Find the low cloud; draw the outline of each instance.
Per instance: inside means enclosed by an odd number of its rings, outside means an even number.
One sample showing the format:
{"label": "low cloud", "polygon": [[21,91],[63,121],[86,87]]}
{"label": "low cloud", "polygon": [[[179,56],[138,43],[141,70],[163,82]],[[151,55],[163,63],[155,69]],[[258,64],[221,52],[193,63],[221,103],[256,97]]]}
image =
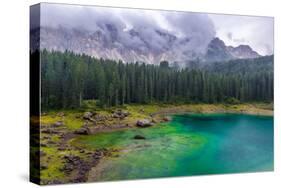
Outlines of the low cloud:
{"label": "low cloud", "polygon": [[[163,50],[164,46],[169,47],[167,43],[167,38],[160,37],[158,32],[162,32],[178,38],[185,38],[190,43],[184,46],[199,52],[205,49],[210,40],[215,37],[215,29],[213,23],[207,14],[193,13],[170,11],[159,11],[135,9],[100,7],[71,5],[53,4],[42,4],[41,11],[41,26],[46,27],[61,27],[78,28],[92,31],[96,31],[107,26],[105,25],[108,24],[113,25],[118,34],[118,37],[124,44],[133,48],[137,46],[149,46],[157,52]],[[140,37],[132,37],[129,33],[130,30],[135,30]]]}
{"label": "low cloud", "polygon": [[237,46],[241,44],[251,45],[250,46],[261,55],[269,55],[273,54],[273,47],[274,19],[270,17],[248,16],[229,15],[213,14],[209,14],[209,16],[212,20],[216,28],[216,33],[217,37],[221,38],[227,45]]}
{"label": "low cloud", "polygon": [[[263,55],[273,54],[273,19],[266,17],[240,16],[183,12],[171,11],[147,10],[137,9],[88,6],[53,4],[43,3],[41,6],[41,26],[46,27],[63,27],[93,31],[99,30],[104,31],[106,27],[112,25],[117,34],[117,40],[122,41],[123,44],[131,48],[143,49],[148,46],[157,52],[163,51],[164,48],[169,48],[169,39],[164,37],[160,37],[158,31],[181,39],[181,42],[186,40],[186,44],[182,45],[178,44],[179,51],[192,49],[194,51],[200,53],[204,51],[211,39],[216,36],[222,39],[228,45],[237,46],[241,44],[248,44],[259,53]],[[129,32],[135,30],[140,37],[133,37]]]}

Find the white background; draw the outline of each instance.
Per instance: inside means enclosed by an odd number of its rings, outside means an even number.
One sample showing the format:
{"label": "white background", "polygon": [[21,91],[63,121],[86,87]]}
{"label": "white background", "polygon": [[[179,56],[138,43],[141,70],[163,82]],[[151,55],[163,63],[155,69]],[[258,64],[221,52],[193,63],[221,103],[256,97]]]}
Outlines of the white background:
{"label": "white background", "polygon": [[[29,132],[29,62],[28,58],[29,44],[29,5],[41,2],[37,0],[21,0],[17,1],[7,0],[1,1],[0,10],[0,117],[0,187],[36,187],[38,186],[28,182],[29,154],[28,156]],[[275,114],[275,171],[266,173],[237,174],[233,175],[219,175],[147,180],[129,181],[102,183],[91,183],[83,184],[63,185],[58,187],[87,187],[93,186],[97,188],[106,188],[110,187],[121,188],[130,187],[136,188],[161,187],[165,188],[182,187],[212,187],[220,188],[231,187],[281,187],[277,184],[281,181],[281,150],[280,117],[278,117],[280,110],[280,57],[281,43],[280,39],[281,31],[281,10],[277,0],[165,0],[62,0],[56,0],[52,1],[46,0],[43,2],[54,2],[69,3],[91,5],[98,5],[141,8],[192,11],[198,12],[219,13],[270,16],[275,16]]]}

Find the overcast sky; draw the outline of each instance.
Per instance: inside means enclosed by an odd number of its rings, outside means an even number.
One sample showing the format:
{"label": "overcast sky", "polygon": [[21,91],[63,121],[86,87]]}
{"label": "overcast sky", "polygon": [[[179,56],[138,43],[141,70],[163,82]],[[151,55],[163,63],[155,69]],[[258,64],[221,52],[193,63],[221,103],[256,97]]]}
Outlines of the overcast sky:
{"label": "overcast sky", "polygon": [[216,35],[224,41],[227,45],[231,45],[236,46],[240,44],[247,44],[251,46],[251,47],[262,55],[270,55],[273,53],[274,37],[273,32],[274,34],[274,22],[273,18],[269,17],[247,16],[220,15],[218,14],[209,14],[209,16],[212,20],[215,26]]}
{"label": "overcast sky", "polygon": [[[100,23],[109,21],[118,25],[119,29],[125,31],[134,28],[141,28],[145,27],[153,29],[161,29],[166,30],[179,37],[192,37],[196,39],[193,45],[204,43],[203,47],[212,38],[217,36],[221,39],[228,45],[237,46],[241,44],[248,44],[261,55],[271,55],[273,52],[273,18],[266,17],[240,16],[212,14],[167,11],[132,9],[110,8],[101,7],[54,4],[43,4],[41,8],[41,24],[44,26],[48,26],[57,27],[58,25],[77,28],[84,28],[90,30],[95,30]],[[146,30],[149,37],[151,37],[152,31]]]}

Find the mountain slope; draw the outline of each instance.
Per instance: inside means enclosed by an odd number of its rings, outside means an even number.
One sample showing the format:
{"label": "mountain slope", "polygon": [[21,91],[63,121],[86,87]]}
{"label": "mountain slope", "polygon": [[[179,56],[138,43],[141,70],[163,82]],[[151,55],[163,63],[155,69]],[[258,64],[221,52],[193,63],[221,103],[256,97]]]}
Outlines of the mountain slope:
{"label": "mountain slope", "polygon": [[235,74],[239,73],[243,74],[248,73],[255,73],[262,72],[273,73],[273,68],[274,56],[272,55],[270,56],[266,56],[250,59],[241,59],[231,60],[227,62],[214,62],[207,65],[202,69],[204,69],[211,72],[222,73],[229,75],[230,74]]}
{"label": "mountain slope", "polygon": [[[159,64],[159,62],[165,60],[171,63],[176,62],[180,67],[190,66],[195,61],[206,62],[223,61],[227,61],[232,59],[251,58],[259,57],[259,55],[248,46],[244,45],[236,47],[226,46],[223,41],[218,38],[211,39],[207,41],[201,41],[193,37],[178,37],[167,31],[162,29],[140,28],[133,28],[129,30],[122,30],[116,25],[112,23],[104,23],[99,25],[98,29],[94,31],[90,31],[81,29],[74,29],[63,27],[54,28],[48,27],[40,27],[40,48],[49,50],[62,51],[68,50],[81,55],[82,53],[99,58],[118,60],[121,60],[125,62],[134,62],[138,61],[153,64]],[[39,34],[39,29],[34,29],[30,39],[33,41],[37,41]],[[149,33],[154,33],[152,38]]]}

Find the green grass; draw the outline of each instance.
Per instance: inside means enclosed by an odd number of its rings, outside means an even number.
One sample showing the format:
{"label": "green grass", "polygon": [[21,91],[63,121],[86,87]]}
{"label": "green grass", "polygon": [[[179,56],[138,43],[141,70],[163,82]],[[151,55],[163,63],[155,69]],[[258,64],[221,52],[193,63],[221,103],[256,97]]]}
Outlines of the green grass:
{"label": "green grass", "polygon": [[65,176],[65,175],[60,169],[64,166],[64,162],[63,157],[66,155],[73,155],[78,156],[83,159],[85,160],[87,159],[85,155],[80,153],[78,150],[73,150],[67,151],[69,150],[61,151],[60,151],[53,147],[41,147],[41,150],[46,153],[46,156],[40,158],[41,162],[41,164],[45,164],[47,165],[47,169],[41,170],[41,179],[44,180],[56,180],[54,179],[62,180],[66,180],[70,177]]}
{"label": "green grass", "polygon": [[84,114],[79,111],[78,111],[70,110],[72,111],[66,110],[62,111],[64,112],[65,116],[62,117],[57,115],[57,111],[52,111],[47,113],[47,115],[41,116],[40,119],[41,124],[45,125],[49,125],[53,124],[58,121],[63,121],[66,126],[69,130],[75,130],[81,128],[84,122],[80,117]]}
{"label": "green grass", "polygon": [[46,125],[53,124],[58,121],[62,120],[62,118],[58,116],[53,112],[49,112],[51,113],[48,113],[48,115],[41,116],[40,119],[40,123]]}
{"label": "green grass", "polygon": [[[44,147],[42,148],[41,148],[46,154],[46,156],[45,157],[41,157],[41,159],[40,159],[42,164],[46,164],[47,165],[47,169],[41,170],[41,179],[44,180],[49,180],[60,179],[60,180],[64,179],[64,175],[65,176],[60,170],[63,166],[63,162],[60,153],[56,148]],[[49,156],[49,161],[48,159]]]}
{"label": "green grass", "polygon": [[66,114],[64,118],[64,122],[68,129],[73,130],[75,130],[81,128],[81,126],[83,125],[83,121],[81,118],[77,118],[82,116],[82,114],[78,112],[77,114],[77,112],[75,113],[76,112],[72,113],[74,112],[70,113],[69,112],[67,113]]}
{"label": "green grass", "polygon": [[[255,114],[270,113],[273,109],[273,103],[249,103],[232,105],[224,104],[169,104],[155,104],[157,103],[149,104],[127,104],[122,106],[105,108],[101,108],[96,105],[96,100],[88,100],[83,102],[83,109],[71,110],[63,110],[65,116],[63,117],[58,116],[58,111],[52,111],[47,113],[49,114],[40,117],[41,124],[47,125],[52,124],[58,121],[63,121],[68,129],[72,131],[78,129],[83,125],[84,121],[81,117],[85,111],[96,111],[99,115],[110,116],[113,110],[120,109],[126,110],[131,114],[124,121],[124,123],[132,123],[139,119],[150,118],[150,114],[163,110],[172,109],[176,111],[183,111],[199,113],[208,113],[226,111],[242,112],[257,113]],[[112,122],[104,122],[105,125],[110,125]]]}

